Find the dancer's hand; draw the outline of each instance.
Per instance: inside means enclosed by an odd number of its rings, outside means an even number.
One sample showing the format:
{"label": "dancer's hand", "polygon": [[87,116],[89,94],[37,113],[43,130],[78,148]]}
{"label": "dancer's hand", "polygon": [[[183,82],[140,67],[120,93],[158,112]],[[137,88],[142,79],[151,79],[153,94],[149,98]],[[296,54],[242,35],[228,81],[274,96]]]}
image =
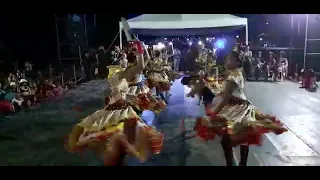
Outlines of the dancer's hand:
{"label": "dancer's hand", "polygon": [[155,129],[151,127],[147,126],[146,128],[145,126],[145,130],[147,134],[149,142],[150,142],[151,149],[154,154],[159,154],[163,146],[163,142],[164,138],[163,134],[159,132]]}
{"label": "dancer's hand", "polygon": [[143,46],[144,51],[148,52],[147,51],[147,48],[144,42],[142,41],[140,41],[142,48]]}

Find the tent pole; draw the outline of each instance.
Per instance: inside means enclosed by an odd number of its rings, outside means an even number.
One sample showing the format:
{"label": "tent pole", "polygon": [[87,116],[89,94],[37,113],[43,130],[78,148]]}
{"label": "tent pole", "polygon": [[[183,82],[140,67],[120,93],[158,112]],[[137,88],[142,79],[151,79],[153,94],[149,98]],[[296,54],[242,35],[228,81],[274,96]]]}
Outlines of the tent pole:
{"label": "tent pole", "polygon": [[303,67],[304,70],[306,67],[307,50],[308,35],[308,28],[309,20],[309,16],[310,15],[306,14],[306,21],[305,36],[304,51]]}
{"label": "tent pole", "polygon": [[249,44],[249,40],[248,42],[249,37],[248,32],[248,22],[246,25],[246,44],[248,47]]}
{"label": "tent pole", "polygon": [[122,45],[123,47],[122,42],[122,22],[119,22],[119,34],[120,44],[119,42],[120,49],[122,49]]}

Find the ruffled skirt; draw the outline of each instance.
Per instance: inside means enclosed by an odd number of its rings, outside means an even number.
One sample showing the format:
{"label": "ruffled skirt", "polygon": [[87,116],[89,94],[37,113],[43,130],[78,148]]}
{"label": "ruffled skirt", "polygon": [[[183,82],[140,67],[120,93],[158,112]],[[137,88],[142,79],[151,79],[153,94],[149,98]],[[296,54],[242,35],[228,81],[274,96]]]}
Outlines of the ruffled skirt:
{"label": "ruffled skirt", "polygon": [[131,153],[143,162],[149,157],[151,153],[159,153],[162,148],[163,139],[163,135],[152,128],[143,123],[131,106],[125,100],[120,100],[115,103],[108,105],[105,109],[99,110],[84,119],[72,129],[72,132],[67,137],[65,143],[65,148],[70,152],[80,152],[85,149],[90,149],[103,159],[106,165],[117,165],[121,158],[129,153]]}
{"label": "ruffled skirt", "polygon": [[195,68],[197,72],[198,72],[205,69],[206,65],[206,62],[202,61],[196,61],[195,65],[196,67]]}
{"label": "ruffled skirt", "polygon": [[177,80],[175,79],[180,79],[183,75],[179,73],[172,70],[168,71],[166,73],[168,76],[170,82],[173,81]]}
{"label": "ruffled skirt", "polygon": [[206,109],[207,116],[197,118],[196,123],[195,129],[198,133],[198,136],[205,140],[205,141],[214,139],[216,135],[221,135],[224,133],[228,133],[231,137],[232,141],[232,145],[235,146],[242,144],[247,145],[262,145],[261,136],[266,133],[272,132],[276,134],[281,134],[287,130],[279,120],[272,116],[263,114],[258,111],[249,101],[234,97],[231,98],[226,106],[221,110],[219,114],[213,116],[212,109],[221,99],[221,96],[217,96],[219,97],[214,98],[212,107]]}
{"label": "ruffled skirt", "polygon": [[130,86],[128,91],[127,94],[127,99],[130,105],[133,107],[135,111],[140,113],[145,110],[150,110],[156,113],[158,113],[162,111],[166,106],[166,103],[162,100],[153,95],[149,90],[149,89],[146,85],[142,84],[140,85],[136,85]]}
{"label": "ruffled skirt", "polygon": [[170,89],[171,84],[170,83],[169,78],[165,72],[149,72],[147,75],[147,84],[150,89],[156,87],[158,91],[163,92],[169,91]]}

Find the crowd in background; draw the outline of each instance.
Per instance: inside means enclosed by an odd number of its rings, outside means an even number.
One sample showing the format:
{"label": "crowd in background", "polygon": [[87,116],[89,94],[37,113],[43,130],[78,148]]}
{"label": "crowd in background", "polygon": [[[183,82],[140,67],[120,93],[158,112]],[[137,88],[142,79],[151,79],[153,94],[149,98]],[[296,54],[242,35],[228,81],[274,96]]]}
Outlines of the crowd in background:
{"label": "crowd in background", "polygon": [[[18,63],[13,63],[11,72],[7,74],[2,74],[2,78],[0,81],[0,114],[14,113],[27,108],[33,105],[41,103],[58,96],[60,96],[66,91],[74,87],[76,83],[74,79],[70,80],[64,80],[67,82],[62,82],[61,74],[55,77],[54,69],[50,63],[46,70],[47,74],[43,75],[40,71],[35,70],[31,62],[28,61],[24,63],[24,67],[19,69]],[[98,77],[104,77],[107,75],[106,70],[106,65],[111,64],[110,60],[111,58],[108,54],[103,46],[100,46],[97,50],[91,49],[88,50],[81,59],[80,63],[85,76],[84,81],[89,81]]]}
{"label": "crowd in background", "polygon": [[246,77],[247,80],[258,80],[262,75],[266,82],[270,76],[273,82],[274,81],[282,81],[287,77],[288,73],[288,60],[284,51],[280,51],[279,54],[275,54],[275,53],[271,51],[264,55],[262,51],[258,51],[254,56],[250,50],[249,46],[246,46],[243,50],[243,54],[245,59],[244,64],[244,70]]}
{"label": "crowd in background", "polygon": [[30,62],[25,62],[23,70],[16,68],[15,71],[8,74],[7,77],[0,82],[0,113],[12,113],[20,111],[23,108],[27,108],[33,105],[41,102],[46,101],[55,96],[59,96],[66,90],[71,87],[72,83],[68,83],[63,87],[60,80],[55,80],[52,75],[53,69],[49,64],[49,77],[44,77],[40,71],[36,72],[33,68],[33,64]]}

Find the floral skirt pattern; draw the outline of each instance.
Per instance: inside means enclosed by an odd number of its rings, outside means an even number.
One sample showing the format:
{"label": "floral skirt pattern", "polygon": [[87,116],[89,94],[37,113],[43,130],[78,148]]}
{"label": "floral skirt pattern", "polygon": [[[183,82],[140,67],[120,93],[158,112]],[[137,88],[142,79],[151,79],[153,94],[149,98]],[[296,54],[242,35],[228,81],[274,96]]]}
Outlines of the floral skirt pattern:
{"label": "floral skirt pattern", "polygon": [[224,133],[230,134],[232,141],[233,147],[241,144],[248,145],[262,145],[261,136],[266,133],[272,132],[276,134],[281,134],[287,130],[280,121],[273,116],[260,113],[249,101],[234,97],[231,98],[228,103],[217,115],[212,112],[212,108],[220,101],[221,97],[215,97],[213,106],[206,109],[206,116],[198,118],[197,117],[195,129],[198,133],[198,136],[205,140],[205,141],[214,139],[216,135],[221,135]]}
{"label": "floral skirt pattern", "polygon": [[[65,144],[65,148],[70,152],[81,152],[85,149],[91,150],[104,160],[105,165],[110,165],[112,166],[117,164],[121,158],[121,154],[125,154],[129,151],[142,161],[146,160],[152,153],[160,153],[163,141],[163,135],[152,128],[143,123],[140,118],[129,104],[129,103],[122,99],[114,103],[107,105],[105,109],[102,109],[85,118],[78,124],[74,126],[70,134],[66,137]],[[134,133],[135,140],[131,143],[128,139],[130,139],[130,134],[126,133],[126,129]]]}
{"label": "floral skirt pattern", "polygon": [[147,78],[148,78],[146,82],[147,86],[151,89],[155,87],[156,87],[158,91],[163,92],[169,91],[171,86],[169,79],[169,78],[165,72],[150,72],[147,74]]}
{"label": "floral skirt pattern", "polygon": [[135,96],[127,96],[128,100],[130,104],[136,111],[141,112],[145,110],[149,110],[154,112],[156,113],[160,113],[166,107],[166,103],[162,100],[158,98],[150,92],[147,93],[139,94]]}

